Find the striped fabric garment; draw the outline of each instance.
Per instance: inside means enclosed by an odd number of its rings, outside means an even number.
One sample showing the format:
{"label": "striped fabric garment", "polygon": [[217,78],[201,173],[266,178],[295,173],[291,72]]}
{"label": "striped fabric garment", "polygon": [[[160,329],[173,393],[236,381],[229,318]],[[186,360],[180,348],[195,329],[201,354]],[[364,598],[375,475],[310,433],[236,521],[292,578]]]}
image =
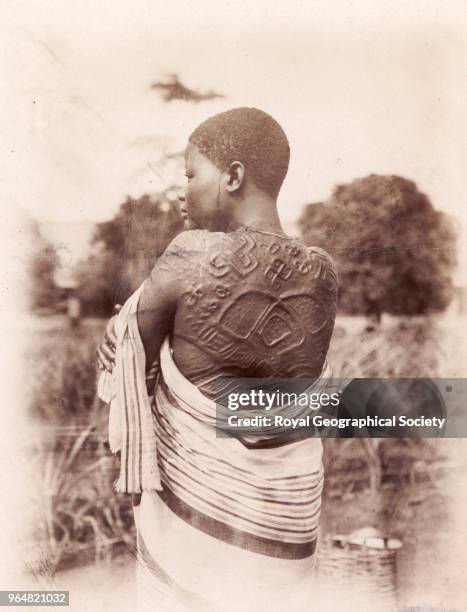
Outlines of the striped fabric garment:
{"label": "striped fabric garment", "polygon": [[[140,493],[144,490],[158,490],[162,488],[156,459],[157,455],[156,440],[154,433],[150,399],[147,392],[148,384],[145,374],[145,354],[143,345],[139,334],[136,315],[138,302],[144,286],[144,282],[127,300],[116,319],[115,330],[117,338],[116,363],[112,374],[106,371],[101,373],[98,382],[97,394],[105,403],[110,403],[109,424],[109,444],[113,453],[120,451],[120,475],[114,486],[118,492]],[[150,376],[155,374],[152,367]]]}
{"label": "striped fabric garment", "polygon": [[265,555],[287,559],[301,559],[313,554],[316,544],[323,480],[321,439],[311,438],[273,448],[248,448],[239,439],[215,437],[216,403],[206,397],[179,372],[173,360],[169,343],[166,338],[160,354],[161,375],[153,403],[154,429],[157,439],[158,463],[163,489],[159,494],[172,511],[191,525],[225,542]]}
{"label": "striped fabric garment", "polygon": [[[148,397],[145,375],[145,355],[137,324],[136,310],[142,286],[126,302],[116,320],[117,347],[116,364],[112,377],[107,372],[100,376],[98,394],[105,401],[110,401],[109,438],[112,452],[121,451],[120,476],[116,484],[117,490],[130,493],[157,490],[167,506],[183,520],[200,530],[220,540],[254,552],[285,559],[303,559],[315,551],[323,482],[322,449],[321,439],[311,438],[275,447],[252,448],[237,438],[216,437],[216,404],[204,395],[179,372],[173,360],[168,338],[164,341],[160,355],[160,374],[153,401]],[[313,391],[329,373],[327,365],[313,387]]]}

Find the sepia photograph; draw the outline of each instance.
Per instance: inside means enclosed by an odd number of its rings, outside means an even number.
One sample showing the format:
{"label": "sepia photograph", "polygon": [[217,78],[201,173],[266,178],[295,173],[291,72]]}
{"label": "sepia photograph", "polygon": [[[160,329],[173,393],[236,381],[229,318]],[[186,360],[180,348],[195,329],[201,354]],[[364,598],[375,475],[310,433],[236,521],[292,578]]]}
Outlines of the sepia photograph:
{"label": "sepia photograph", "polygon": [[467,2],[460,0],[379,3],[370,0],[238,2],[137,0],[101,1],[5,0],[2,4],[2,179],[0,224],[1,362],[4,413],[1,470],[3,496],[0,606],[65,607],[75,612],[140,612],[467,611],[467,171]]}

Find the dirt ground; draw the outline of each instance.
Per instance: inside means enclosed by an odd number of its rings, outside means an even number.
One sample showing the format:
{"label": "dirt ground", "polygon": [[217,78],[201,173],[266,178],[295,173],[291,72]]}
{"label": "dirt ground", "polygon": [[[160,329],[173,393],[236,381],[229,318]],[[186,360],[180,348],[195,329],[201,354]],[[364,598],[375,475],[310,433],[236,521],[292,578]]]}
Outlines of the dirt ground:
{"label": "dirt ground", "polygon": [[[459,524],[458,510],[465,509],[465,492],[459,489],[460,475],[467,467],[465,463],[454,468],[452,472],[412,485],[405,485],[401,487],[386,486],[380,495],[375,498],[366,490],[337,499],[324,495],[321,519],[321,536],[330,533],[348,533],[354,529],[367,526],[382,527],[390,535],[399,537],[404,544],[397,557],[397,577],[399,597],[397,610],[452,611],[467,610],[465,583],[467,568],[465,557],[466,531]],[[70,609],[74,612],[125,612],[134,608],[135,588],[135,559],[130,555],[123,555],[108,563],[69,570],[59,573],[56,577],[56,586],[70,591]],[[315,609],[310,601],[310,610]]]}

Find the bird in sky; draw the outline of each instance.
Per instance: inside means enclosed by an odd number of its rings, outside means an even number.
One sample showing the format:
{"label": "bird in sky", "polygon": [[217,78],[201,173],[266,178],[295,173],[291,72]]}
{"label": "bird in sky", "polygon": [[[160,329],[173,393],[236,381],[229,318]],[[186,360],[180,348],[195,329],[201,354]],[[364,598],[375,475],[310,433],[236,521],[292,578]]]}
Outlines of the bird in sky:
{"label": "bird in sky", "polygon": [[177,74],[169,74],[167,78],[166,82],[157,81],[151,85],[151,89],[157,90],[161,92],[164,101],[169,102],[175,100],[183,100],[196,103],[203,101],[211,100],[225,97],[223,95],[211,89],[206,92],[200,92],[189,88],[183,84],[181,82]]}

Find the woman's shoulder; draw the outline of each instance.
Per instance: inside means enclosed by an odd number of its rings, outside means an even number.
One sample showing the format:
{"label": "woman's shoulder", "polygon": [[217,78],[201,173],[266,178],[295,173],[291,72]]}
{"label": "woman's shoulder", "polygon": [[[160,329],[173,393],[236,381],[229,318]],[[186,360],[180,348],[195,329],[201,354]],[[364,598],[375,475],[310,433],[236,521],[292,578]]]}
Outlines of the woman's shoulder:
{"label": "woman's shoulder", "polygon": [[331,255],[324,249],[320,247],[316,246],[307,246],[306,248],[309,257],[316,260],[317,259],[335,279],[337,281],[338,276],[337,267],[335,262]]}
{"label": "woman's shoulder", "polygon": [[214,257],[222,253],[227,255],[232,249],[229,234],[221,232],[213,232],[206,230],[194,229],[184,231],[177,235],[168,246],[164,253],[164,259],[170,262],[171,265],[177,265],[187,272],[191,270],[191,274],[197,272],[206,265],[206,261],[210,261]]}
{"label": "woman's shoulder", "polygon": [[177,235],[168,246],[166,251],[183,250],[188,250],[191,254],[200,253],[205,253],[218,246],[226,245],[232,242],[232,234],[221,232],[216,232],[200,229],[193,229],[184,231]]}

